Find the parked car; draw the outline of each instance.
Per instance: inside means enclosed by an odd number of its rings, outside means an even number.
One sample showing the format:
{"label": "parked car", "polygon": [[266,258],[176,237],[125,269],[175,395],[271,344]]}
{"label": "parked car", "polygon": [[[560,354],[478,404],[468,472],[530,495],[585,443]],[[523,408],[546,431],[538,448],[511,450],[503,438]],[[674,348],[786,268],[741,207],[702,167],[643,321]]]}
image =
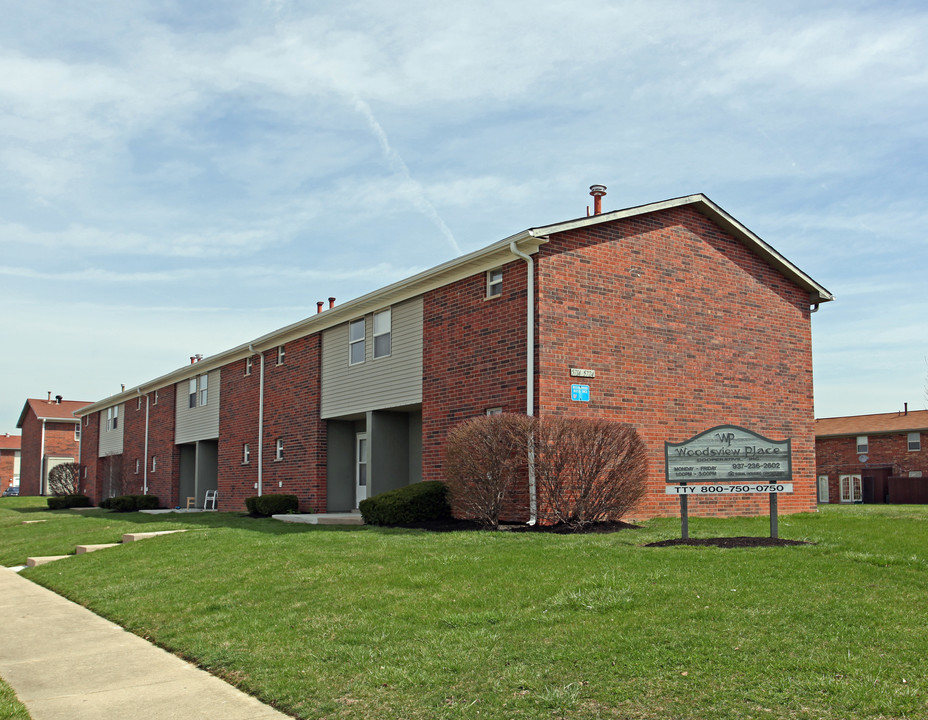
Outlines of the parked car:
{"label": "parked car", "polygon": [[19,486],[11,486],[2,492],[2,497],[11,496],[19,496]]}

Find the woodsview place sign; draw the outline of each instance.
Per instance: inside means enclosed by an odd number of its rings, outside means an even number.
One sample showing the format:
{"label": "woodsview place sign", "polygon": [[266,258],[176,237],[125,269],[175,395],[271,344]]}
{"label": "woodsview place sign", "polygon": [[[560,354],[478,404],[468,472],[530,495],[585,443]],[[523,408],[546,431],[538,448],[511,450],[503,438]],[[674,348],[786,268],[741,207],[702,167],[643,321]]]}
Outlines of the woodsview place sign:
{"label": "woodsview place sign", "polygon": [[666,494],[680,496],[684,539],[688,537],[687,497],[693,496],[764,493],[770,495],[771,537],[777,537],[776,504],[777,493],[792,493],[791,440],[775,441],[744,428],[736,426],[718,426],[702,432],[687,440],[679,443],[665,442]]}

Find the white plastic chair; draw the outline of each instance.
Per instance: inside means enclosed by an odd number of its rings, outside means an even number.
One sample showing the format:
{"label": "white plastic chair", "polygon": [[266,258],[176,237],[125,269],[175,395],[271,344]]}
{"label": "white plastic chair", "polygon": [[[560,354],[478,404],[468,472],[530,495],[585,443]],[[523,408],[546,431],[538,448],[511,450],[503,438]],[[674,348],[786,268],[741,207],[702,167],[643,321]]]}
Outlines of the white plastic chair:
{"label": "white plastic chair", "polygon": [[210,509],[210,503],[212,503],[212,509],[217,511],[218,490],[207,490],[205,495],[204,504],[204,510]]}

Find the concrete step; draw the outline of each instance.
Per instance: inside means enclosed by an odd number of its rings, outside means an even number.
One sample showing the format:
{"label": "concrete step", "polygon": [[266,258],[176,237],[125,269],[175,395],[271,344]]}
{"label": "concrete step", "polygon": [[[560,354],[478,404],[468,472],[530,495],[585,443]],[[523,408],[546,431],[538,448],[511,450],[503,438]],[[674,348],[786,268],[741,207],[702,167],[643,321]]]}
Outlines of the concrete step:
{"label": "concrete step", "polygon": [[57,555],[55,556],[40,556],[27,558],[26,565],[27,568],[38,567],[36,566],[42,565],[71,556],[68,555]]}
{"label": "concrete step", "polygon": [[94,544],[80,545],[76,547],[76,555],[85,554],[99,550],[117,546],[120,543],[107,543],[105,544]]}
{"label": "concrete step", "polygon": [[165,530],[167,531],[144,532],[123,534],[122,538],[122,542],[125,543],[151,538],[163,535],[186,532],[186,530]]}

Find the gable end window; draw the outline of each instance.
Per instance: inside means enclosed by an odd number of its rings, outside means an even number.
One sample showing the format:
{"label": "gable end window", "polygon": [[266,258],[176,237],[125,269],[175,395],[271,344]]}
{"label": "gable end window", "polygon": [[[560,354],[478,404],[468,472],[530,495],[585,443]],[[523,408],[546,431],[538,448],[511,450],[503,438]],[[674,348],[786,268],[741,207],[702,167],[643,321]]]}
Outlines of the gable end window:
{"label": "gable end window", "polygon": [[79,423],[75,425],[74,432],[74,438],[75,442],[79,442],[81,438],[81,427],[80,423]]}
{"label": "gable end window", "polygon": [[159,391],[155,389],[154,394],[153,405],[157,405],[158,403]]}
{"label": "gable end window", "polygon": [[487,271],[487,298],[498,297],[502,294],[503,273],[502,268],[498,268]]}
{"label": "gable end window", "polygon": [[245,443],[247,444],[243,444],[243,455],[242,464],[250,464],[250,451],[249,444]]}
{"label": "gable end window", "polygon": [[192,409],[201,406],[207,405],[208,401],[208,374],[204,374],[197,377],[191,378],[188,382],[188,407]]}
{"label": "gable end window", "polygon": [[907,446],[909,451],[920,451],[921,447],[920,432],[912,432],[908,434]]}
{"label": "gable end window", "polygon": [[135,474],[138,475],[140,471],[140,460],[136,458],[135,465]]}
{"label": "gable end window", "polygon": [[113,431],[118,429],[118,406],[107,408],[106,431]]}
{"label": "gable end window", "polygon": [[392,325],[391,309],[388,309],[374,314],[373,319],[373,350],[374,358],[386,357],[391,355],[391,347]]}
{"label": "gable end window", "polygon": [[155,472],[157,469],[157,457],[153,455],[152,459],[151,468],[151,472]]}
{"label": "gable end window", "polygon": [[349,365],[359,364],[364,362],[366,354],[365,342],[366,328],[366,323],[364,318],[349,322]]}
{"label": "gable end window", "polygon": [[282,345],[278,346],[277,361],[277,365],[281,365],[284,364],[285,352],[285,347]]}
{"label": "gable end window", "polygon": [[188,395],[189,399],[188,406],[189,408],[193,408],[197,407],[197,378],[191,378],[188,382]]}
{"label": "gable end window", "polygon": [[864,454],[869,452],[868,436],[858,436],[856,443],[856,452],[859,454]]}
{"label": "gable end window", "polygon": [[253,364],[253,360],[250,356],[245,359],[245,376],[251,375],[252,371]]}
{"label": "gable end window", "polygon": [[283,440],[279,438],[276,442],[276,446],[275,461],[279,461],[283,459]]}
{"label": "gable end window", "polygon": [[208,376],[209,375],[205,374],[199,377],[200,385],[200,405],[203,406],[207,405],[208,399]]}

